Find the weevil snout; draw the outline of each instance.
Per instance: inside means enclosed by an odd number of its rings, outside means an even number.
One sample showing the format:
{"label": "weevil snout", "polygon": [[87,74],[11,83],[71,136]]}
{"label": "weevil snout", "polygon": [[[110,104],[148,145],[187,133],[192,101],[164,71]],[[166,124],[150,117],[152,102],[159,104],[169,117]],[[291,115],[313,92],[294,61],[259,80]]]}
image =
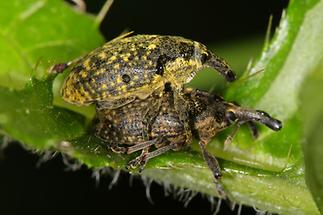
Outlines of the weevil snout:
{"label": "weevil snout", "polygon": [[259,122],[265,125],[269,128],[275,131],[279,131],[282,127],[282,122],[272,117],[267,113],[263,111],[259,110],[255,110],[242,108],[231,103],[230,103],[225,115],[226,119],[226,120],[229,124],[233,124],[235,122],[241,123],[248,122]]}
{"label": "weevil snout", "polygon": [[215,69],[218,71],[225,77],[226,81],[231,82],[235,81],[236,79],[236,74],[230,68],[227,62],[223,59],[219,57],[214,54],[209,52],[208,54],[204,55],[202,55],[202,62],[206,65]]}

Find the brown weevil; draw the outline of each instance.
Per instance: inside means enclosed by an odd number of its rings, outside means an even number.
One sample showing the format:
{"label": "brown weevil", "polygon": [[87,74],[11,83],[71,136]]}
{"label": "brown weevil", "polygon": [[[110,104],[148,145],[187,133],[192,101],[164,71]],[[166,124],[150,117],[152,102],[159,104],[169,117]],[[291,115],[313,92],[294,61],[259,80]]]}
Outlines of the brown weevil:
{"label": "brown weevil", "polygon": [[[265,112],[241,107],[233,103],[227,102],[220,97],[216,95],[198,90],[188,89],[184,89],[182,97],[186,104],[186,111],[189,116],[185,119],[190,122],[183,122],[176,109],[176,104],[174,98],[174,92],[170,89],[166,90],[162,97],[158,95],[152,94],[144,100],[137,99],[133,102],[116,109],[97,109],[97,114],[96,135],[103,140],[107,144],[109,148],[116,152],[128,154],[141,150],[141,154],[133,160],[128,163],[128,168],[133,168],[138,167],[143,168],[148,160],[170,150],[179,150],[192,143],[192,134],[198,138],[203,157],[213,174],[217,189],[220,195],[225,198],[225,193],[222,187],[218,182],[221,177],[221,171],[218,163],[215,157],[207,151],[206,146],[218,132],[234,124],[239,125],[247,122],[251,127],[254,135],[256,135],[255,122],[260,122],[276,132],[282,128],[282,123]],[[151,110],[159,114],[150,115]],[[189,124],[187,128],[183,125]]]}
{"label": "brown weevil", "polygon": [[135,100],[136,98],[145,99],[154,92],[160,95],[163,91],[165,83],[170,83],[176,94],[183,89],[183,85],[189,82],[195,75],[199,71],[205,67],[211,67],[215,69],[230,82],[234,80],[236,76],[229,67],[225,60],[212,53],[207,47],[198,42],[176,36],[144,35],[136,35],[127,37],[128,34],[111,41],[96,49],[75,62],[63,64],[58,64],[53,67],[54,71],[59,72],[64,71],[66,67],[71,66],[71,72],[66,79],[62,89],[62,96],[67,102],[80,105],[96,104],[98,109],[103,109],[107,108],[111,109],[120,107]]}

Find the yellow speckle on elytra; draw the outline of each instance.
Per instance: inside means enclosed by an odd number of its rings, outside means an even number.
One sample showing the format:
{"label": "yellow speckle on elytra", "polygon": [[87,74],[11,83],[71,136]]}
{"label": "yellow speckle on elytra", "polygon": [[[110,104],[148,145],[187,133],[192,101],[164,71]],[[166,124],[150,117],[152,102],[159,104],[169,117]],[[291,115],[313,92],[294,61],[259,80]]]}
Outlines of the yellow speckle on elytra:
{"label": "yellow speckle on elytra", "polygon": [[104,69],[99,69],[101,70],[97,70],[94,74],[95,76],[99,76],[99,75],[104,73],[106,70]]}
{"label": "yellow speckle on elytra", "polygon": [[78,91],[76,91],[73,96],[73,100],[75,101],[79,101],[79,102],[83,103],[84,99]]}
{"label": "yellow speckle on elytra", "polygon": [[82,86],[80,86],[80,89],[78,91],[82,93],[86,92],[85,91],[84,87]]}
{"label": "yellow speckle on elytra", "polygon": [[108,97],[108,93],[106,92],[102,92],[101,96],[102,94],[102,99],[104,99]]}
{"label": "yellow speckle on elytra", "polygon": [[156,44],[150,44],[148,47],[149,50],[155,49],[156,48]]}
{"label": "yellow speckle on elytra", "polygon": [[64,90],[63,93],[63,95],[65,98],[70,96],[71,95],[71,91],[69,90]]}
{"label": "yellow speckle on elytra", "polygon": [[87,69],[85,70],[90,70],[91,66],[90,65],[91,60],[90,62],[90,58],[89,58],[83,62],[83,67]]}
{"label": "yellow speckle on elytra", "polygon": [[86,100],[88,99],[91,98],[90,94],[86,91],[85,90],[83,86],[81,86],[79,90],[80,94],[85,98],[87,98],[83,100]]}
{"label": "yellow speckle on elytra", "polygon": [[127,86],[126,85],[122,85],[121,87],[121,91],[126,92],[127,88]]}
{"label": "yellow speckle on elytra", "polygon": [[91,98],[90,94],[88,92],[84,91],[84,97],[88,99]]}
{"label": "yellow speckle on elytra", "polygon": [[87,73],[83,71],[83,72],[80,73],[80,74],[82,78],[86,78],[88,74]]}
{"label": "yellow speckle on elytra", "polygon": [[121,77],[119,75],[117,79],[116,78],[116,83],[120,84],[121,83],[123,82]]}
{"label": "yellow speckle on elytra", "polygon": [[107,54],[104,52],[102,52],[97,55],[102,59],[106,59],[107,58]]}
{"label": "yellow speckle on elytra", "polygon": [[133,81],[132,81],[128,83],[130,84],[128,85],[132,86],[136,83]]}
{"label": "yellow speckle on elytra", "polygon": [[120,64],[116,64],[112,67],[115,69],[120,69]]}
{"label": "yellow speckle on elytra", "polygon": [[118,58],[114,55],[110,57],[109,60],[109,61],[113,61],[117,59]]}
{"label": "yellow speckle on elytra", "polygon": [[101,87],[102,91],[103,90],[107,89],[107,85],[106,84],[102,84]]}

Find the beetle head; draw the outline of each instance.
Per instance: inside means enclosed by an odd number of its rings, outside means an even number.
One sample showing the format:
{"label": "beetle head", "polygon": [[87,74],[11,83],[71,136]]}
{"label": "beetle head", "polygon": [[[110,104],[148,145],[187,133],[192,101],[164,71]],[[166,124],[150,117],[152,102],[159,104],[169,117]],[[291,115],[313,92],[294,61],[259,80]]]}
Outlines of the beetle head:
{"label": "beetle head", "polygon": [[235,103],[230,102],[226,102],[222,97],[212,94],[198,90],[193,90],[188,93],[190,96],[192,110],[194,110],[190,112],[194,115],[196,121],[200,121],[210,117],[214,119],[214,125],[217,130],[222,130],[236,123],[241,124],[249,122],[258,122],[266,126],[275,131],[281,130],[282,126],[282,122],[272,117],[267,113],[263,111],[259,110],[255,110],[247,108],[244,108]]}

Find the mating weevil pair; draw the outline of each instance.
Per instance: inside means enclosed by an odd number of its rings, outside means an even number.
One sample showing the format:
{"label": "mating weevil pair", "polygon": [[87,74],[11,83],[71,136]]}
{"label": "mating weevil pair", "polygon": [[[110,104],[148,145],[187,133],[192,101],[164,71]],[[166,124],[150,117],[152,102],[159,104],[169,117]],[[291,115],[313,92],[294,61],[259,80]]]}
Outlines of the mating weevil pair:
{"label": "mating weevil pair", "polygon": [[[185,89],[183,85],[187,83],[204,67],[211,67],[217,70],[230,82],[235,79],[235,75],[224,60],[217,56],[200,43],[180,37],[151,35],[138,35],[130,37],[120,37],[109,42],[73,63],[71,72],[65,81],[62,91],[63,98],[70,103],[81,105],[95,104],[97,111],[96,135],[104,141],[110,149],[116,152],[129,154],[141,150],[141,155],[129,162],[128,167],[132,168],[139,167],[143,168],[148,160],[170,150],[179,150],[192,142],[192,136],[196,135],[200,139],[199,144],[204,158],[213,175],[216,182],[221,177],[220,167],[215,157],[207,151],[206,146],[218,132],[234,124],[238,126],[244,123],[248,123],[256,137],[255,122],[259,122],[276,131],[280,130],[282,126],[281,122],[273,118],[268,114],[262,111],[249,109],[224,101],[221,97],[202,91],[190,89]],[[53,70],[60,72],[72,63],[54,65]],[[225,197],[222,187],[216,183],[218,191]],[[232,139],[233,133],[228,140]]]}

